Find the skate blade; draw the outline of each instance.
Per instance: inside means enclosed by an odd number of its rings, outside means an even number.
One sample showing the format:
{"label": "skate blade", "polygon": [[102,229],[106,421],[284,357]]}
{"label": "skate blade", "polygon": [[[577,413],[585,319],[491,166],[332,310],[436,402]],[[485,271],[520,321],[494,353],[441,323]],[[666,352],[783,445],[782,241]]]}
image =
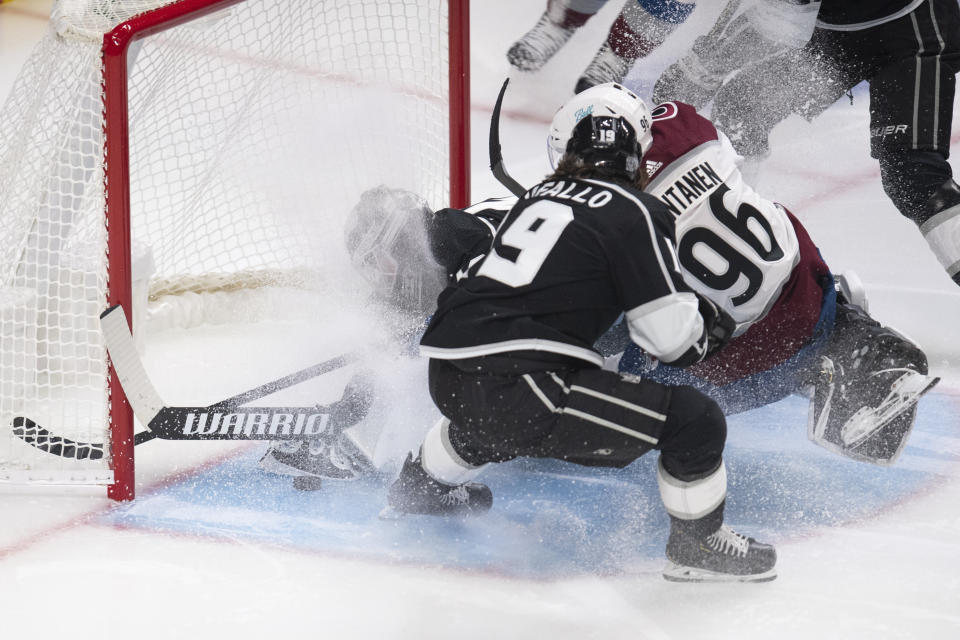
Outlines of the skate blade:
{"label": "skate blade", "polygon": [[670,563],[662,573],[664,580],[675,582],[706,582],[717,583],[748,582],[768,582],[774,580],[777,576],[776,570],[772,568],[768,571],[758,574],[738,575],[718,572]]}
{"label": "skate blade", "polygon": [[895,382],[888,397],[875,409],[859,411],[846,422],[841,429],[841,438],[845,448],[854,448],[918,403],[921,397],[939,383],[940,379],[913,372],[903,376]]}

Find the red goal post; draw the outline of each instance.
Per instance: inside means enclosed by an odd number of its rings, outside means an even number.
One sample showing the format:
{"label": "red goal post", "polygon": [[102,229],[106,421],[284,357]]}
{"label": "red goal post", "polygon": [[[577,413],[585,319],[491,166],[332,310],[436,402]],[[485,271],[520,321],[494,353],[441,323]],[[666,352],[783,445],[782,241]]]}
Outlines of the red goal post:
{"label": "red goal post", "polygon": [[[13,230],[23,233],[21,254],[6,258],[7,286],[25,295],[28,309],[11,315],[33,318],[38,327],[21,337],[15,325],[0,325],[9,359],[37,368],[0,389],[3,423],[43,406],[50,430],[60,432],[78,414],[91,425],[74,438],[95,441],[99,401],[75,410],[70,403],[104,385],[105,425],[101,441],[109,443],[108,471],[89,470],[88,461],[47,474],[55,456],[28,451],[0,430],[0,480],[52,483],[100,483],[107,477],[108,496],[119,501],[134,498],[133,414],[105,355],[90,312],[117,304],[137,319],[137,252],[139,241],[149,243],[148,258],[157,280],[231,278],[230,274],[314,269],[315,246],[297,246],[323,233],[309,225],[339,223],[358,192],[382,182],[419,192],[436,208],[469,204],[469,0],[425,0],[387,4],[365,0],[319,3],[308,0],[113,0],[62,0],[61,11],[94,9],[89,19],[54,14],[49,48],[33,54],[36,71],[24,70],[18,83],[37,84],[37,74],[53,73],[39,60],[58,47],[68,55],[98,38],[101,108],[91,108],[90,88],[78,90],[43,128],[65,136],[42,161],[66,164],[40,168],[39,186],[27,195],[43,201],[31,218],[19,207]],[[86,210],[102,201],[104,233],[86,219]],[[0,137],[9,149],[32,130],[25,125]],[[52,241],[37,237],[41,229],[70,227]],[[85,156],[98,141],[103,147],[99,161]],[[311,190],[304,175],[326,183],[322,189]],[[105,264],[88,266],[87,258],[103,254]],[[39,103],[20,97],[27,114]],[[344,131],[357,132],[356,138],[341,142]],[[66,407],[47,411],[54,399]],[[283,217],[292,210],[305,221]],[[66,211],[49,212],[61,201]],[[257,256],[246,252],[255,243]]]}

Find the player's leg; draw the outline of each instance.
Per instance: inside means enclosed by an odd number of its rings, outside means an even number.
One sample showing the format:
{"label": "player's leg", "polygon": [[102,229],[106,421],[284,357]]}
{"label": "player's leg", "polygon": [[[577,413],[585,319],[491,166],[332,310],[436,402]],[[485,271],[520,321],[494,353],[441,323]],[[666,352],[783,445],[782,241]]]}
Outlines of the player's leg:
{"label": "player's leg", "polygon": [[497,376],[479,376],[474,372],[467,372],[457,362],[432,359],[429,364],[428,382],[432,399],[443,415],[425,437],[416,455],[410,454],[405,461],[398,477],[390,487],[387,498],[389,507],[398,513],[450,516],[468,516],[481,514],[491,508],[493,497],[488,487],[473,481],[487,463],[509,460],[513,456],[491,435],[499,429],[497,420],[504,405],[512,405],[515,399],[505,400],[504,393],[514,392],[510,385],[501,384]]}
{"label": "player's leg", "polygon": [[691,387],[671,387],[599,370],[583,370],[560,376],[542,376],[533,378],[535,394],[554,407],[557,420],[540,454],[588,465],[624,466],[653,448],[661,451],[657,475],[660,494],[671,522],[666,554],[670,563],[664,573],[666,579],[680,581],[763,581],[775,578],[776,554],[774,548],[737,533],[722,523],[726,492],[726,472],[722,457],[726,435],[726,422],[717,404]]}
{"label": "player's leg", "polygon": [[724,84],[715,95],[711,118],[718,128],[727,134],[737,151],[746,157],[764,157],[769,151],[769,135],[773,128],[792,113],[797,113],[809,120],[813,119],[859,82],[860,67],[846,65],[845,53],[836,50],[834,33],[816,29],[810,43],[799,49],[789,50],[753,65]]}
{"label": "player's leg", "polygon": [[548,0],[547,8],[533,28],[511,46],[507,53],[508,62],[518,70],[531,72],[540,69],[571,37],[583,25],[605,4],[607,0]]}
{"label": "player's leg", "polygon": [[691,104],[700,110],[712,99],[727,77],[736,72],[751,74],[752,65],[790,49],[796,49],[805,45],[813,30],[816,17],[816,5],[787,3],[777,0],[766,0],[752,5],[744,12],[736,14],[741,1],[731,0],[720,14],[717,21],[707,34],[696,38],[689,51],[665,69],[656,82],[652,92],[653,102],[658,103],[674,100]]}
{"label": "player's leg", "polygon": [[493,494],[486,485],[472,481],[482,470],[485,465],[471,465],[460,456],[450,441],[450,420],[444,417],[439,420],[426,435],[417,455],[408,454],[397,479],[390,487],[388,493],[388,505],[399,513],[452,516],[467,516],[483,514],[492,506]]}
{"label": "player's leg", "polygon": [[951,167],[948,162],[955,91],[955,75],[960,68],[960,9],[956,3],[928,3],[920,6],[909,16],[885,26],[884,41],[893,52],[890,62],[870,80],[871,112],[871,154],[879,160],[884,190],[901,213],[918,225],[933,252],[955,282],[960,283],[960,188],[954,180]]}
{"label": "player's leg", "polygon": [[636,60],[647,55],[662,44],[666,37],[685,21],[695,7],[695,0],[626,0],[623,8],[611,27],[604,43],[576,83],[575,90],[578,93],[592,86],[609,82],[622,82]]}

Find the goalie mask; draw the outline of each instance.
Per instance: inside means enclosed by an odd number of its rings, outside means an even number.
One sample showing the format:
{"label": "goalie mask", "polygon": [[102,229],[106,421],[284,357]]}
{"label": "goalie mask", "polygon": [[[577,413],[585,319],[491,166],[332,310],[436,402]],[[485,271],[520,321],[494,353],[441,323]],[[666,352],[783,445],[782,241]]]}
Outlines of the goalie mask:
{"label": "goalie mask", "polygon": [[433,213],[424,199],[412,192],[380,186],[364,192],[351,212],[345,232],[347,249],[354,267],[372,287],[376,296],[403,311],[429,314],[435,306],[437,296],[445,285],[445,273],[436,263],[430,252],[426,224]]}
{"label": "goalie mask", "polygon": [[[643,100],[620,84],[607,83],[592,87],[574,96],[558,110],[552,121],[548,138],[548,150],[551,166],[555,169],[563,155],[569,152],[576,154],[586,162],[599,166],[612,166],[623,165],[623,169],[631,173],[636,171],[642,158],[652,145],[652,115]],[[611,121],[619,121],[621,126],[612,126]],[[632,133],[632,140],[626,133]]]}

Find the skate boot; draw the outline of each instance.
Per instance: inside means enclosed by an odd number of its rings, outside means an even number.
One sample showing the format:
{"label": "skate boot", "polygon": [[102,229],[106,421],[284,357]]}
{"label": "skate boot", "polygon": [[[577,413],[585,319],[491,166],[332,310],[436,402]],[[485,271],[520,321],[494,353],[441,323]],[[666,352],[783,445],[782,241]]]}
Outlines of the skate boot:
{"label": "skate boot", "polygon": [[572,36],[576,29],[563,27],[551,21],[546,11],[532,29],[510,47],[507,53],[508,62],[518,70],[528,72],[539,70]]}
{"label": "skate boot", "polygon": [[612,82],[621,83],[631,68],[633,61],[617,55],[610,47],[608,43],[604,43],[575,85],[575,93],[579,93],[591,87],[601,84]]}
{"label": "skate boot", "polygon": [[836,328],[821,358],[808,419],[808,435],[813,442],[853,459],[883,465],[892,464],[899,457],[915,421],[917,404],[920,398],[937,384],[939,378],[929,376],[926,356],[919,347],[892,329],[883,326],[871,318],[858,306],[841,302],[837,306]]}
{"label": "skate boot", "polygon": [[480,515],[491,509],[493,498],[492,493],[487,486],[477,483],[467,483],[459,485],[450,485],[439,482],[428,475],[421,465],[420,457],[415,458],[409,453],[398,478],[391,486],[388,493],[388,506],[396,512],[403,514],[412,514],[450,516],[469,516]]}
{"label": "skate boot", "polygon": [[[723,76],[710,71],[702,60],[695,45],[694,50],[667,67],[657,80],[652,91],[652,99],[655,104],[671,101],[680,101],[690,104],[699,110],[711,100],[722,84]],[[698,43],[704,38],[700,37]]]}
{"label": "skate boot", "polygon": [[[698,520],[682,520],[671,516],[671,529],[665,553],[670,562],[662,574],[665,580],[679,582],[766,582],[776,578],[776,553],[774,547],[739,534],[723,524],[709,533],[705,533],[719,520],[712,514]],[[719,518],[722,522],[722,505]]]}

